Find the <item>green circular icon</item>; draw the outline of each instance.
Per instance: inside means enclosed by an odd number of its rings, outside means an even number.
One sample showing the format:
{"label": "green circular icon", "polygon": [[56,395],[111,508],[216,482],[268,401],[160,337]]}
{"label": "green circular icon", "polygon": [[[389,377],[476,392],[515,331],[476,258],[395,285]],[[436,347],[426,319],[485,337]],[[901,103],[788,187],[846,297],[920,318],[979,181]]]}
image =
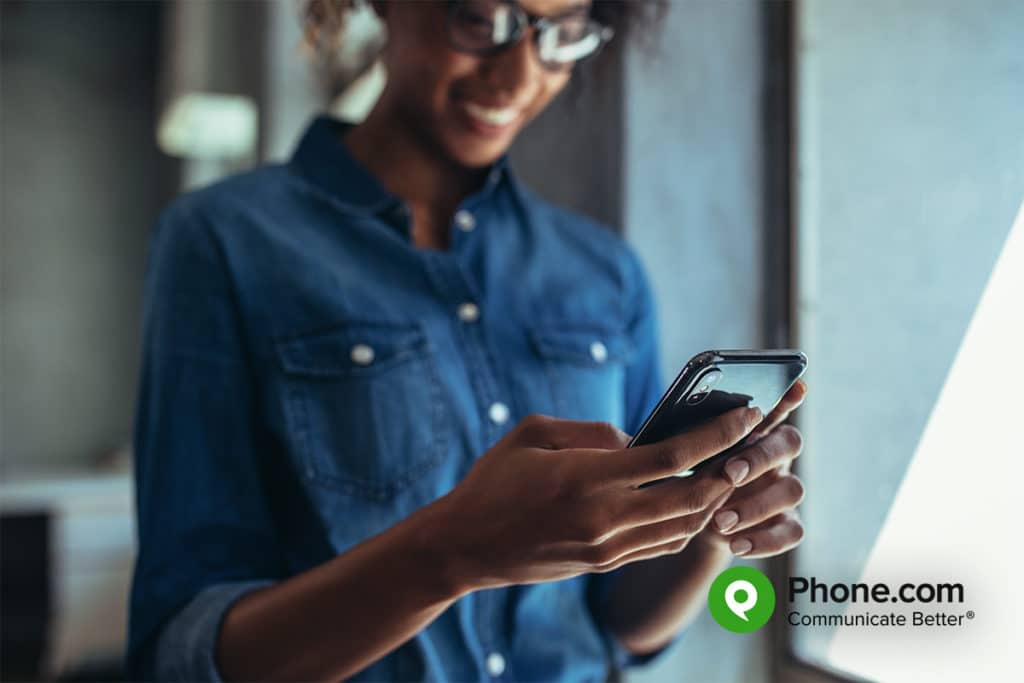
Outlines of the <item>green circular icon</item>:
{"label": "green circular icon", "polygon": [[709,589],[708,602],[710,612],[719,625],[728,630],[737,633],[748,633],[763,627],[774,612],[776,601],[774,589],[769,579],[759,571],[749,566],[735,566],[724,571],[716,577]]}

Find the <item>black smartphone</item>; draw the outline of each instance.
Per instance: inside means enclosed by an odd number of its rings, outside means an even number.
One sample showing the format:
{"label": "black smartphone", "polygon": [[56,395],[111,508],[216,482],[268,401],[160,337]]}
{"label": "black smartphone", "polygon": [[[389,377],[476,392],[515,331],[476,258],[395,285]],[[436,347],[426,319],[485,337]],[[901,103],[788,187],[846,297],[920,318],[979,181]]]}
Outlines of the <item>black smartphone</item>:
{"label": "black smartphone", "polygon": [[[806,369],[807,357],[798,350],[781,349],[777,350],[722,350],[706,351],[695,356],[686,364],[627,446],[631,447],[657,442],[686,431],[737,407],[759,407],[766,418]],[[745,444],[746,437],[739,443],[676,476],[688,476],[726,458]]]}

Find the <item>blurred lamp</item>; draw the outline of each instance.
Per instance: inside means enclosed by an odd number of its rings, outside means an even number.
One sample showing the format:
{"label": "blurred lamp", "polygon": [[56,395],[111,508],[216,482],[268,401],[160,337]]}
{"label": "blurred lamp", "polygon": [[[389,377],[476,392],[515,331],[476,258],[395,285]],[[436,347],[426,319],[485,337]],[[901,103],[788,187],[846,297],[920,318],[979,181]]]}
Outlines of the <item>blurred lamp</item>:
{"label": "blurred lamp", "polygon": [[159,122],[157,136],[159,147],[169,155],[188,159],[211,160],[232,160],[246,158],[255,152],[258,133],[258,115],[256,103],[247,96],[204,92],[189,92],[176,97],[164,111]]}

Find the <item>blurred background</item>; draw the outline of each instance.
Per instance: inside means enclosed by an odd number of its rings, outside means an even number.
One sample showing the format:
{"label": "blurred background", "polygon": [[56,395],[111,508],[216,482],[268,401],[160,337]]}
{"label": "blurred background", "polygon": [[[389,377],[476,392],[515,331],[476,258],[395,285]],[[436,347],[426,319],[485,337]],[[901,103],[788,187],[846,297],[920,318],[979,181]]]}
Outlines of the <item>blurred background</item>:
{"label": "blurred background", "polygon": [[[810,356],[811,399],[800,414],[807,445],[798,467],[809,491],[802,509],[809,535],[797,551],[764,567],[773,574],[827,575],[832,581],[856,581],[867,561],[1024,196],[1024,4],[1016,0],[778,0],[673,0],[657,36],[611,46],[601,75],[589,71],[517,140],[512,162],[528,185],[621,231],[643,256],[659,299],[664,374],[671,378],[686,359],[702,349],[798,345]],[[340,63],[327,63],[303,48],[299,0],[5,1],[0,2],[0,158],[2,177],[0,272],[0,508],[2,515],[2,677],[6,680],[116,680],[119,674],[133,546],[130,440],[147,241],[157,212],[176,194],[259,163],[285,160],[311,115],[325,109],[355,121],[366,113],[387,77],[374,61],[383,37],[370,12],[351,21]],[[854,675],[829,658],[830,631],[770,628],[739,638],[702,616],[673,654],[631,681],[843,680]],[[999,318],[1008,329],[1024,327],[1024,314],[1007,310]]]}

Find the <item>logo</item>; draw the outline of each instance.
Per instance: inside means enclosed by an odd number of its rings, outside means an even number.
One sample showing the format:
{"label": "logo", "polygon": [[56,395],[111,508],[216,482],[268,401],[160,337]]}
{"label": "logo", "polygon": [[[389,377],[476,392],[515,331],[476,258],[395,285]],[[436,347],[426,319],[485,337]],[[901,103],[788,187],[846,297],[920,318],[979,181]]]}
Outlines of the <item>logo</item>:
{"label": "logo", "polygon": [[723,571],[713,582],[709,590],[708,601],[709,609],[716,622],[725,629],[737,633],[747,633],[755,631],[765,625],[774,612],[776,601],[775,591],[769,579],[759,571],[749,566],[736,566]]}

